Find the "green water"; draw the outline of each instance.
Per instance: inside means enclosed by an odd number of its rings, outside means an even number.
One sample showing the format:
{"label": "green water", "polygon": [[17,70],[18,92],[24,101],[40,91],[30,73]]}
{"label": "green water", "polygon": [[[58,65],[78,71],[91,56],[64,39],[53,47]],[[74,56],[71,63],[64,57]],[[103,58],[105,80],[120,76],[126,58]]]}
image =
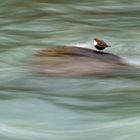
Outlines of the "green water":
{"label": "green water", "polygon": [[136,0],[131,1],[125,0],[110,0],[104,1],[98,0],[0,0],[0,140],[86,140],[140,140],[140,73],[125,77],[97,78],[53,78],[41,76],[35,73],[28,67],[29,61],[37,50],[57,45],[78,45],[91,47],[93,43],[92,40],[95,37],[99,37],[105,40],[111,44],[112,48],[105,49],[106,51],[120,56],[130,63],[135,64],[139,67],[140,63],[140,1]]}

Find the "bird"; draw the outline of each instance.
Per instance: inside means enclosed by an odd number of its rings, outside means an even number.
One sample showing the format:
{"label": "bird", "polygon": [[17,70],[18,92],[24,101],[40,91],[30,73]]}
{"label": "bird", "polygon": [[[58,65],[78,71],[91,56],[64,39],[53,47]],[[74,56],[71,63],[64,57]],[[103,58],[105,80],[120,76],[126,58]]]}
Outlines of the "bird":
{"label": "bird", "polygon": [[94,38],[94,47],[98,50],[102,50],[108,47],[112,47],[109,45],[105,43],[107,42],[103,42],[105,41],[98,39],[100,38]]}

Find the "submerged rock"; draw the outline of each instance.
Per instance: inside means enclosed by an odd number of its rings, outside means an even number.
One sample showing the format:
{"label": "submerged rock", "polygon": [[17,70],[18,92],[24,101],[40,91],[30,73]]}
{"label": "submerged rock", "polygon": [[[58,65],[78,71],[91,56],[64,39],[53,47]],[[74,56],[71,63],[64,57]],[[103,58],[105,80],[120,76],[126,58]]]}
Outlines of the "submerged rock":
{"label": "submerged rock", "polygon": [[74,77],[95,75],[107,76],[116,74],[125,73],[131,69],[131,66],[127,64],[119,57],[113,54],[97,51],[91,49],[76,47],[67,47],[63,46],[65,47],[60,47],[51,49],[47,49],[39,51],[35,54],[35,57],[32,66],[36,72],[47,74],[49,76],[57,76],[70,77]]}

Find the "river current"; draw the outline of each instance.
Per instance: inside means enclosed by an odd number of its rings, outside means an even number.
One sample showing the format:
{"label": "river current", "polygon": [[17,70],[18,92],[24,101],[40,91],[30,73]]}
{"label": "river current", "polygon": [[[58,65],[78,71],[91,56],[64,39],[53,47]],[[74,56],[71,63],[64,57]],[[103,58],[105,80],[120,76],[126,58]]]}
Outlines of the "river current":
{"label": "river current", "polygon": [[83,78],[67,78],[49,77],[37,74],[30,69],[29,64],[35,52],[42,49],[62,45],[72,45],[85,46],[91,48],[93,45],[93,38],[98,37],[110,43],[112,47],[104,50],[117,55],[121,57],[129,63],[138,67],[140,66],[140,1],[136,0],[131,1],[125,0],[68,0],[0,0],[0,140],[86,140],[140,140],[140,73],[133,73],[129,76],[121,76],[106,78],[89,77]]}

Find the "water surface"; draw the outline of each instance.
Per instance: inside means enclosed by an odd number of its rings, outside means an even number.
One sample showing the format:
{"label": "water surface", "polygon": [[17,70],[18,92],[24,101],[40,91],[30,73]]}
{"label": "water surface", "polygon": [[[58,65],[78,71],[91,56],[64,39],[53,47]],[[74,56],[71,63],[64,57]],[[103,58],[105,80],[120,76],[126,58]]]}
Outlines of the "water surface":
{"label": "water surface", "polygon": [[44,77],[35,73],[28,67],[29,61],[37,50],[52,47],[58,45],[80,45],[88,47],[92,47],[94,37],[99,37],[105,40],[111,44],[112,48],[105,49],[108,52],[113,53],[122,57],[127,61],[138,66],[140,65],[140,44],[140,15],[140,2],[136,0],[131,1],[125,0],[120,0],[116,1],[110,0],[106,1],[88,0],[41,0],[0,0],[0,87],[0,139],[5,140],[86,140],[104,140],[139,140],[140,134],[140,78],[140,73],[134,74],[130,76],[106,78],[98,78],[94,77],[86,78],[56,78]]}

